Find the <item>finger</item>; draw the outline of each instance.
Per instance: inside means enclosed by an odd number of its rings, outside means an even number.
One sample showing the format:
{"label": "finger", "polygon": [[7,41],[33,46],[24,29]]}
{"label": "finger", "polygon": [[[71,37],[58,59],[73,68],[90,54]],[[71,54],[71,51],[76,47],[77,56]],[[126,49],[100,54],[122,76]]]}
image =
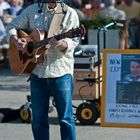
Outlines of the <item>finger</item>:
{"label": "finger", "polygon": [[52,43],[56,43],[57,42],[56,37],[55,39],[54,37],[50,39],[51,44]]}
{"label": "finger", "polygon": [[27,43],[27,40],[25,38],[21,38],[21,41],[25,43]]}
{"label": "finger", "polygon": [[18,39],[16,46],[19,48],[17,49],[23,50],[24,47],[25,49],[26,43],[27,42],[24,42],[20,39]]}

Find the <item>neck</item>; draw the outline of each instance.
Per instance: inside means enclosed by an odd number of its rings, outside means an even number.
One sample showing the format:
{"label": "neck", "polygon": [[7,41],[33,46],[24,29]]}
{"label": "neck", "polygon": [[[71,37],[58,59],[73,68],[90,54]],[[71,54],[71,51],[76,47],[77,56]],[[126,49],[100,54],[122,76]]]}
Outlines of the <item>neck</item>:
{"label": "neck", "polygon": [[57,5],[56,1],[55,3],[48,3],[48,9],[54,9]]}

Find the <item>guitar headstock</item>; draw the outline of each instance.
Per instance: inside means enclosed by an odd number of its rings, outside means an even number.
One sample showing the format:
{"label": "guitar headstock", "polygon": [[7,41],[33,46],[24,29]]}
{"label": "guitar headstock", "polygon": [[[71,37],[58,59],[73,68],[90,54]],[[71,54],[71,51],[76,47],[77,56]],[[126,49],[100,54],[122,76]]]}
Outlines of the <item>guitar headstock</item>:
{"label": "guitar headstock", "polygon": [[74,28],[70,30],[66,33],[65,32],[65,36],[70,38],[81,37],[83,38],[85,35],[86,31],[84,26],[82,24],[80,27],[76,28]]}

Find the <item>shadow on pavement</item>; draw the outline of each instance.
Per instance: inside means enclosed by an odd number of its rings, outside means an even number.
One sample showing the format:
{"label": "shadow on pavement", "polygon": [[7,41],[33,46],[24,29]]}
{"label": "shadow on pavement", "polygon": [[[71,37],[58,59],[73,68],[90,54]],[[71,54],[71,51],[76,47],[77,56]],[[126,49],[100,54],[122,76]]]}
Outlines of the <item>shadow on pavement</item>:
{"label": "shadow on pavement", "polygon": [[21,92],[26,91],[24,92],[29,91],[29,86],[27,85],[18,85],[20,84],[16,85],[11,84],[5,85],[0,84],[0,90],[4,90],[13,91],[23,91]]}

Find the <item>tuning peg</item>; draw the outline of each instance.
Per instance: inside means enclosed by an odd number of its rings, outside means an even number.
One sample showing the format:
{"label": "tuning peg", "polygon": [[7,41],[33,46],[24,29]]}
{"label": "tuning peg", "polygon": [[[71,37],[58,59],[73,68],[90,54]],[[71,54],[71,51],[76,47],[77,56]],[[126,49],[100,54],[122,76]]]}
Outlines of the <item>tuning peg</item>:
{"label": "tuning peg", "polygon": [[83,35],[81,39],[84,40],[85,38]]}

